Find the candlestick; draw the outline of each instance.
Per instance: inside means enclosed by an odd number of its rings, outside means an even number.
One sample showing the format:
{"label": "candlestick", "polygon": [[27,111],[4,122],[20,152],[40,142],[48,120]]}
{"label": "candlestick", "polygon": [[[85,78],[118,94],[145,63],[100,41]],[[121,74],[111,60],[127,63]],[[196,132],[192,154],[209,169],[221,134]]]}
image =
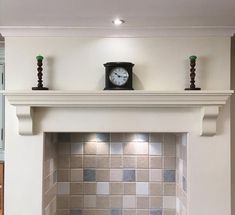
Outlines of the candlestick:
{"label": "candlestick", "polygon": [[37,87],[32,87],[32,90],[48,90],[48,88],[44,87],[43,86],[43,82],[42,78],[43,74],[42,72],[43,68],[42,69],[43,62],[42,64],[43,58],[43,56],[39,55],[35,58],[37,59],[37,63],[38,69],[37,67],[38,74],[37,72],[38,79],[38,83]]}
{"label": "candlestick", "polygon": [[197,57],[195,56],[191,56],[189,57],[190,61],[190,68],[191,66],[190,71],[190,78],[191,78],[190,82],[190,86],[189,88],[185,88],[185,90],[201,90],[201,88],[196,87],[195,83],[195,79],[196,73],[195,74],[196,68],[195,70],[196,62]]}

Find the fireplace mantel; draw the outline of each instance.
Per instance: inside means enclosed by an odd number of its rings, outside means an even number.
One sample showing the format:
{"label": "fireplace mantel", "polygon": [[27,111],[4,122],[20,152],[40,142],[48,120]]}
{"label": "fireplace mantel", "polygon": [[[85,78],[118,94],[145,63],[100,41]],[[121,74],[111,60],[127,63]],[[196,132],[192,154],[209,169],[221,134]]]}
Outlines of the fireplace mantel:
{"label": "fireplace mantel", "polygon": [[231,90],[217,91],[137,91],[139,90],[133,91],[53,91],[1,91],[7,98],[10,104],[16,107],[16,112],[19,122],[19,134],[24,135],[33,135],[33,110],[36,108],[57,108],[61,107],[66,108],[79,108],[83,107],[98,108],[157,108],[163,108],[168,107],[170,112],[174,108],[178,108],[182,107],[187,108],[201,108],[201,135],[206,136],[212,136],[216,134],[216,121],[219,114],[219,108],[226,104],[226,102],[233,93]]}

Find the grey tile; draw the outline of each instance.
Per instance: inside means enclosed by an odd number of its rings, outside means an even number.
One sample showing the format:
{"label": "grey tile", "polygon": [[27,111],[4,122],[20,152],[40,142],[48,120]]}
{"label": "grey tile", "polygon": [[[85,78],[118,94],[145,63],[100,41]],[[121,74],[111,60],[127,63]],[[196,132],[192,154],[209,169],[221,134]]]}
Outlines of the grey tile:
{"label": "grey tile", "polygon": [[122,210],[120,209],[111,209],[110,211],[110,215],[122,215]]}
{"label": "grey tile", "polygon": [[164,170],[164,182],[175,182],[176,178],[175,180],[176,176],[175,170]]}
{"label": "grey tile", "polygon": [[110,140],[110,134],[108,133],[85,133],[84,136],[84,138],[83,138],[85,142],[109,142]]}
{"label": "grey tile", "polygon": [[150,215],[162,215],[162,210],[155,209],[151,209],[149,212]]}
{"label": "grey tile", "polygon": [[123,170],[123,181],[128,181],[129,182],[137,180],[136,179],[135,174],[135,170]]}
{"label": "grey tile", "polygon": [[82,210],[80,209],[70,209],[70,215],[82,215]]}
{"label": "grey tile", "polygon": [[84,169],[83,171],[83,175],[84,181],[96,181],[96,171],[93,169]]}
{"label": "grey tile", "polygon": [[70,133],[58,133],[58,137],[57,138],[58,142],[70,142],[71,141],[71,137]]}
{"label": "grey tile", "polygon": [[185,177],[184,176],[182,177],[183,189],[186,193],[187,191],[187,181]]}

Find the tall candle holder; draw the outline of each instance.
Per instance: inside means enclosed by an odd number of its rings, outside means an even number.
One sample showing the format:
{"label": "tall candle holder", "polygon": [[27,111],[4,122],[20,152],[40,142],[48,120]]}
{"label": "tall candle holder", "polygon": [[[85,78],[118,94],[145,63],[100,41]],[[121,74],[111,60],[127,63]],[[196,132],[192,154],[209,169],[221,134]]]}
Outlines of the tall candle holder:
{"label": "tall candle holder", "polygon": [[191,66],[190,71],[190,80],[191,78],[190,82],[190,86],[189,88],[185,88],[185,90],[201,90],[201,88],[196,87],[195,83],[195,79],[196,73],[195,74],[196,68],[195,70],[196,62],[197,57],[195,56],[191,56],[189,57],[190,61],[190,68]]}
{"label": "tall candle holder", "polygon": [[40,55],[36,57],[37,61],[37,67],[38,65],[37,71],[38,71],[37,75],[38,79],[38,83],[37,87],[32,87],[32,90],[48,90],[48,88],[47,87],[43,87],[43,82],[42,75],[43,77],[42,69],[43,71],[42,64],[43,66],[42,60],[43,62],[43,56]]}

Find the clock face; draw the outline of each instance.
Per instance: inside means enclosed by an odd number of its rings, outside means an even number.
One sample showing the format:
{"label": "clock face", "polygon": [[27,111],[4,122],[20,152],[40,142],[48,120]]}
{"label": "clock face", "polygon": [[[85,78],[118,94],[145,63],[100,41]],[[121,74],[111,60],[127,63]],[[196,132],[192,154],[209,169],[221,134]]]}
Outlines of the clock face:
{"label": "clock face", "polygon": [[117,67],[115,68],[111,71],[111,72],[109,76],[110,81],[115,85],[118,86],[122,86],[126,84],[128,80],[129,76],[129,75],[126,69],[125,69],[121,67]]}

